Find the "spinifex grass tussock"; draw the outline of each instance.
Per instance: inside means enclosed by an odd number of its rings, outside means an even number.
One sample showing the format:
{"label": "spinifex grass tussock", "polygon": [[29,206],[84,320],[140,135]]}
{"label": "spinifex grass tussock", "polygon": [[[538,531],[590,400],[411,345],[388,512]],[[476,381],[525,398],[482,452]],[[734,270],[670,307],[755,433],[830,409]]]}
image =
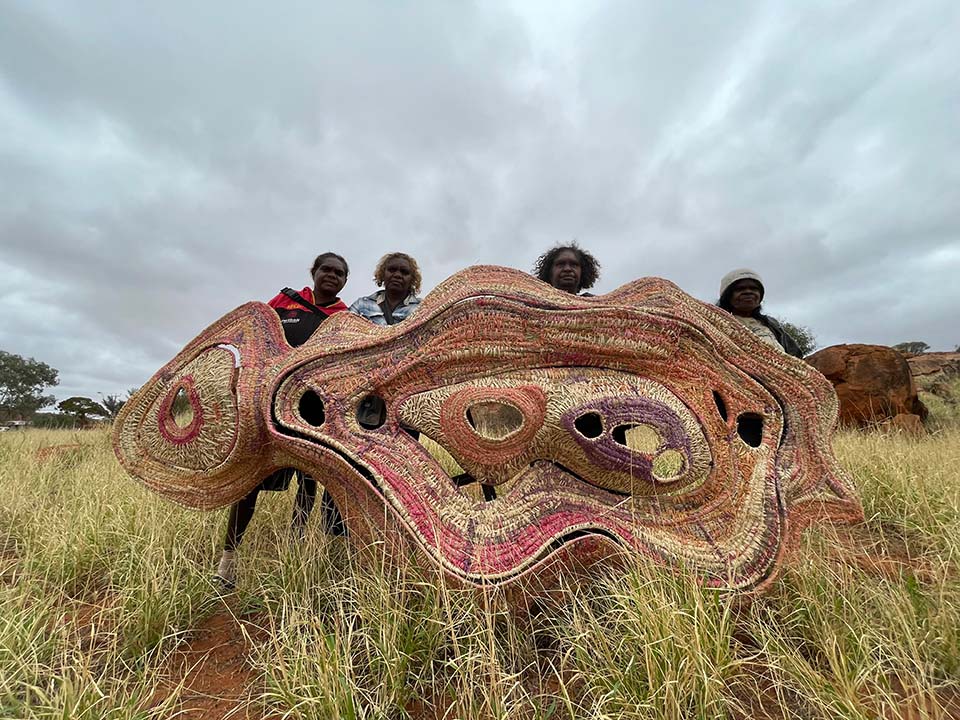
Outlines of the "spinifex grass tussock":
{"label": "spinifex grass tussock", "polygon": [[[0,677],[0,717],[43,717],[98,718],[145,717],[140,706],[153,689],[163,657],[209,608],[211,597],[205,571],[216,521],[203,515],[181,511],[132,484],[115,462],[106,429],[82,432],[54,431],[25,431],[4,436],[0,474],[0,547],[7,548],[7,560],[15,565],[15,580],[2,588],[0,656],[19,658],[18,670],[3,662]],[[79,444],[62,452],[38,453],[42,448]]]}
{"label": "spinifex grass tussock", "polygon": [[670,575],[638,566],[630,571],[598,581],[588,592],[571,596],[571,603],[561,611],[555,628],[564,648],[560,666],[579,680],[583,690],[581,702],[586,717],[656,718],[725,717],[733,707],[728,688],[742,661],[736,655],[731,642],[735,626],[731,603],[716,592],[704,591],[683,575]]}
{"label": "spinifex grass tussock", "polygon": [[[677,574],[640,566],[586,583],[570,577],[569,587],[528,615],[513,613],[500,593],[453,589],[428,568],[388,561],[377,546],[360,552],[320,532],[315,518],[303,543],[291,542],[288,529],[293,493],[264,493],[239,555],[239,588],[225,606],[210,580],[223,534],[224,513],[194,513],[166,503],[124,476],[112,454],[107,431],[30,431],[0,435],[0,718],[170,718],[179,713],[183,682],[171,671],[172,660],[209,614],[229,612],[247,616],[266,629],[247,656],[257,706],[283,718],[701,718],[784,717],[808,718],[943,717],[960,691],[960,432],[947,422],[925,440],[878,434],[841,434],[834,445],[862,491],[867,521],[857,528],[813,528],[769,594],[744,607]],[[54,445],[80,445],[39,454],[37,450]],[[248,704],[236,716],[254,712]]]}
{"label": "spinifex grass tussock", "polygon": [[[375,547],[364,552],[351,552],[340,539],[327,539],[321,535],[277,558],[273,572],[262,573],[256,591],[271,625],[277,628],[275,643],[261,648],[256,658],[267,679],[269,698],[279,707],[297,709],[295,717],[324,718],[400,717],[427,706],[453,717],[508,717],[510,706],[530,708],[533,704],[519,681],[523,668],[516,665],[532,662],[532,654],[524,659],[523,640],[500,597],[488,597],[486,602],[475,592],[449,588],[432,572],[378,558]],[[281,580],[289,574],[297,575],[292,587]],[[326,562],[312,562],[310,557],[325,555]]]}
{"label": "spinifex grass tussock", "polygon": [[802,694],[823,717],[898,717],[913,697],[914,707],[941,708],[941,698],[953,697],[960,682],[960,464],[960,434],[954,429],[920,441],[903,435],[843,434],[834,443],[841,459],[860,482],[867,521],[856,529],[824,528],[807,533],[804,546],[771,593],[751,608],[746,624],[782,684]]}

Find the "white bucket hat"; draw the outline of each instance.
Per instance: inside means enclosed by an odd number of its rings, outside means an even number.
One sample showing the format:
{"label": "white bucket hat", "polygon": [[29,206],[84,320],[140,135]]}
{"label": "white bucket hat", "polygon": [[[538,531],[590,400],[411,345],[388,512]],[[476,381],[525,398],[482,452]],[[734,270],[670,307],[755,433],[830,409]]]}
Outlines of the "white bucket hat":
{"label": "white bucket hat", "polygon": [[764,285],[761,276],[753,270],[746,268],[739,268],[731,271],[721,278],[719,297],[723,298],[725,292],[736,282],[745,279],[752,279],[759,283],[761,287],[761,298],[764,292]]}

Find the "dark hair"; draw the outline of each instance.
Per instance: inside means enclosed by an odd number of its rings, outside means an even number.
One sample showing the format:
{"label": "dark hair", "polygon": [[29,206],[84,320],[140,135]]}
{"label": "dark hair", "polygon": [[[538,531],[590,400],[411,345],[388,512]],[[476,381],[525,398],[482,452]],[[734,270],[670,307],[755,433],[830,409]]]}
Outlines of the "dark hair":
{"label": "dark hair", "polygon": [[533,269],[534,274],[541,280],[549,284],[552,267],[559,254],[564,251],[571,251],[576,254],[581,266],[581,274],[578,290],[591,288],[599,278],[600,264],[590,253],[580,248],[577,244],[561,245],[553,247],[538,258]]}
{"label": "dark hair", "polygon": [[332,252],[326,252],[317,256],[312,265],[310,271],[311,280],[314,280],[315,274],[317,270],[324,260],[330,258],[334,258],[338,260],[343,264],[345,272],[345,277],[349,276],[349,267],[347,261],[339,254]]}
{"label": "dark hair", "polygon": [[403,259],[410,265],[411,271],[411,293],[416,295],[420,292],[422,280],[421,273],[417,261],[411,256],[405,253],[399,252],[394,252],[383,256],[378,263],[375,269],[374,280],[378,287],[382,286],[384,282],[386,267],[390,260],[397,258]]}

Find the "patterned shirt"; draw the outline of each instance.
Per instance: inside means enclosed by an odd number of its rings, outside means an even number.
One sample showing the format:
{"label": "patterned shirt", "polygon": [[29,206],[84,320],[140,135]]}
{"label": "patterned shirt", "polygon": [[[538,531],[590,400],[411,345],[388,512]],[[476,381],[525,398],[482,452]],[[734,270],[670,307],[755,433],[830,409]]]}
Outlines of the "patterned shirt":
{"label": "patterned shirt", "polygon": [[[386,291],[381,290],[370,295],[359,298],[349,307],[349,311],[366,318],[378,325],[387,326],[388,322],[380,305],[385,301]],[[403,302],[392,310],[392,315],[395,323],[404,320],[415,312],[422,300],[411,293]]]}

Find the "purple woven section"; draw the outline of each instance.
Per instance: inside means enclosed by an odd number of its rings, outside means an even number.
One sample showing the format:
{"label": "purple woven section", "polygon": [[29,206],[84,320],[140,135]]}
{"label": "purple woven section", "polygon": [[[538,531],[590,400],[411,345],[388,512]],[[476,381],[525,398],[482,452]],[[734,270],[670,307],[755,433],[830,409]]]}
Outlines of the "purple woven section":
{"label": "purple woven section", "polygon": [[[650,478],[653,453],[643,453],[635,451],[615,441],[611,433],[620,425],[648,425],[656,428],[663,440],[660,449],[673,449],[684,453],[688,467],[691,460],[690,441],[677,415],[661,402],[646,398],[602,398],[582,405],[567,412],[562,419],[563,426],[576,440],[591,461],[601,468],[616,471],[630,470],[641,477]],[[603,419],[603,433],[595,438],[587,438],[575,428],[576,419],[587,413],[595,413]]]}

